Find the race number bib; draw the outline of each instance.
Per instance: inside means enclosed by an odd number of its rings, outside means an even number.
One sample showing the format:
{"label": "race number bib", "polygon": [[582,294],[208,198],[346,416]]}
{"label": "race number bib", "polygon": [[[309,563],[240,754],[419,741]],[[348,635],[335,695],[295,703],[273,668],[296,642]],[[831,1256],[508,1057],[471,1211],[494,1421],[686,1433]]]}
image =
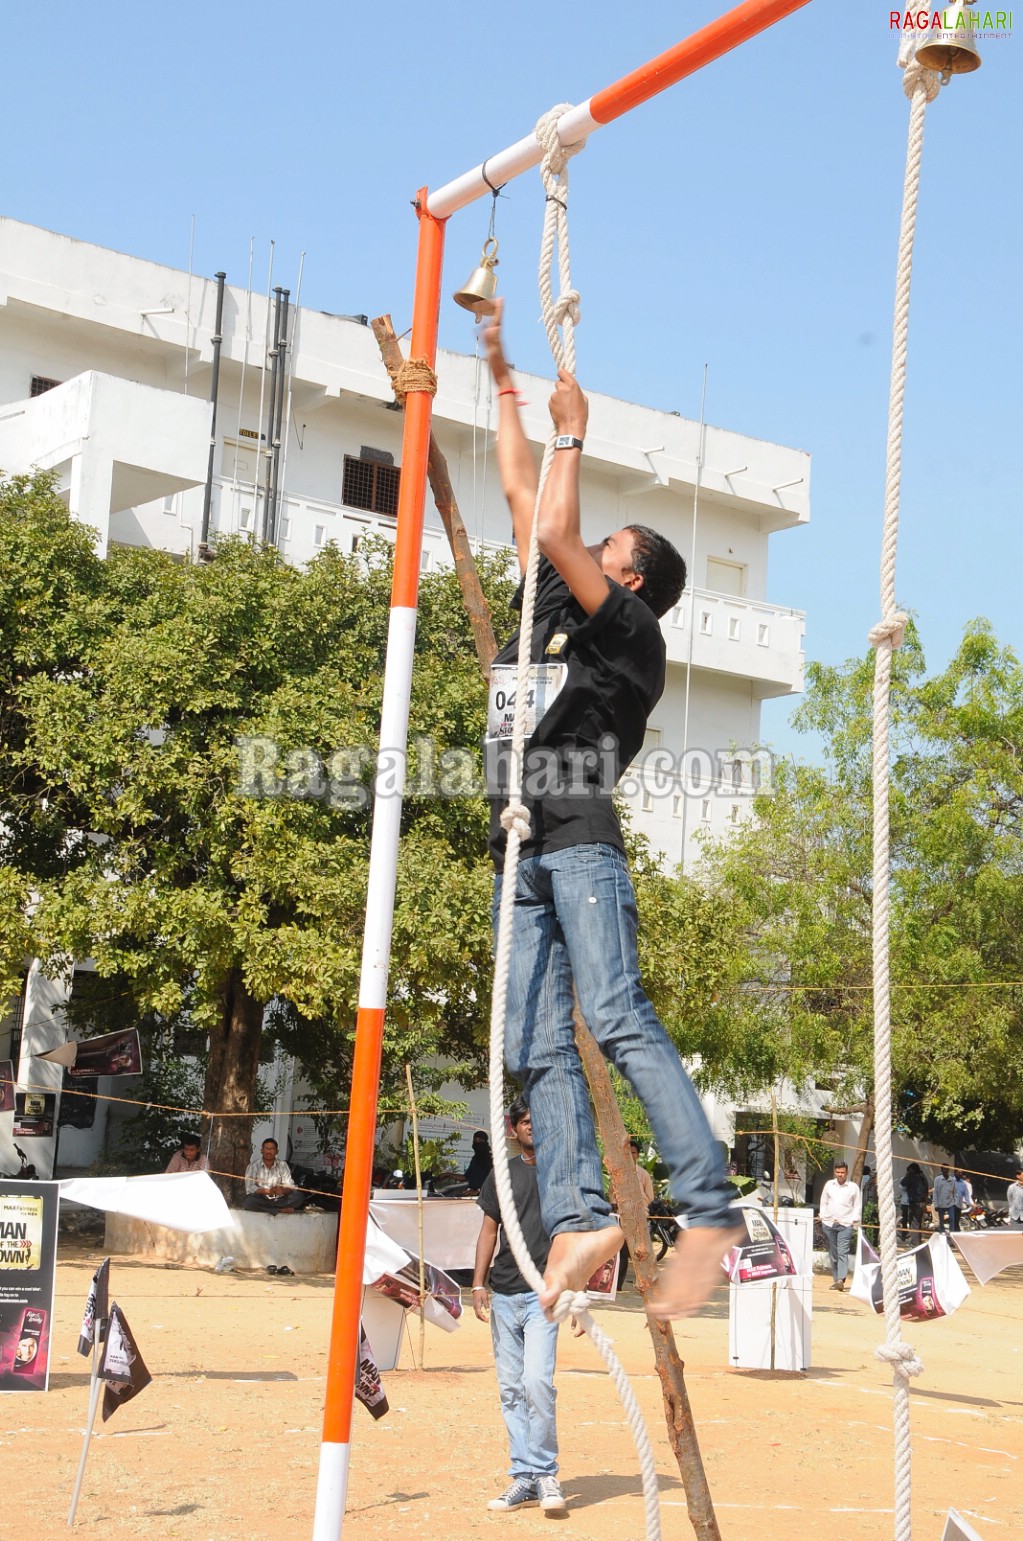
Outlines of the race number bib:
{"label": "race number bib", "polygon": [[[513,665],[499,665],[492,668],[489,694],[487,736],[489,741],[510,742],[512,738],[516,705],[517,668]],[[562,663],[536,664],[529,666],[525,718],[525,734],[527,742],[533,735],[537,726],[564,686],[567,676],[567,664]]]}

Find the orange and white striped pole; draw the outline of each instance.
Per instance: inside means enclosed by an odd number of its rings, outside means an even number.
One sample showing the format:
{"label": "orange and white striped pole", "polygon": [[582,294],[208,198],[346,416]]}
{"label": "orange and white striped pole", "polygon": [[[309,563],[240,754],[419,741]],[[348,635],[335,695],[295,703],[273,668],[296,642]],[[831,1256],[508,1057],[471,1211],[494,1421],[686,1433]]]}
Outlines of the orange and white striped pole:
{"label": "orange and white striped pole", "polygon": [[[358,1369],[363,1267],[376,1131],[378,1090],[403,795],[394,792],[394,764],[401,766],[400,785],[403,789],[433,394],[413,388],[406,398],[396,542],[380,736],[381,755],[375,796],[354,1065],[313,1541],[340,1541],[348,1481],[354,1392]],[[570,144],[671,86],[809,2],[805,0],[744,0],[743,4],[562,116],[558,126],[562,143]],[[415,203],[420,223],[410,356],[435,368],[445,221],[455,211],[540,162],[542,153],[534,134],[486,161],[461,177],[430,194],[422,188]]]}
{"label": "orange and white striped pole", "polygon": [[[354,1393],[358,1370],[363,1268],[376,1132],[378,1092],[400,829],[432,407],[431,393],[412,389],[406,398],[396,538],[379,747],[387,759],[387,789],[378,784],[375,793],[360,987],[324,1417],[313,1535],[315,1541],[336,1541],[341,1536],[347,1486]],[[420,224],[410,357],[435,367],[445,224],[427,212],[425,187],[416,201]]]}

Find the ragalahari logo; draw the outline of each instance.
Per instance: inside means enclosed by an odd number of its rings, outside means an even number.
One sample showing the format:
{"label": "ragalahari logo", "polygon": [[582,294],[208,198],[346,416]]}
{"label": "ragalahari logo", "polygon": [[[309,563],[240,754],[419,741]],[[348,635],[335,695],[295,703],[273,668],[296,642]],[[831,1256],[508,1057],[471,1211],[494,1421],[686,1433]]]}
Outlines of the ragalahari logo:
{"label": "ragalahari logo", "polygon": [[1013,29],[1013,10],[986,10],[972,4],[968,3],[938,9],[890,10],[889,29],[920,36],[937,32],[969,35],[974,40],[1008,37]]}

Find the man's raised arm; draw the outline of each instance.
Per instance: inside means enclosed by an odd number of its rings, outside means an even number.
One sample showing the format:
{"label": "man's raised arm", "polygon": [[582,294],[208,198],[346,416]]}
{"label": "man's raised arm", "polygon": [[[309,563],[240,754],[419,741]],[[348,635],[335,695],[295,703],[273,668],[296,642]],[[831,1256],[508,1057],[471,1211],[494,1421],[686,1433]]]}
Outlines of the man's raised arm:
{"label": "man's raised arm", "polygon": [[538,473],[532,449],[522,427],[517,395],[503,349],[501,327],[504,301],[497,299],[494,320],[484,329],[483,336],[494,384],[498,394],[498,413],[497,458],[502,487],[511,512],[514,536],[521,571],[525,571],[538,482]]}

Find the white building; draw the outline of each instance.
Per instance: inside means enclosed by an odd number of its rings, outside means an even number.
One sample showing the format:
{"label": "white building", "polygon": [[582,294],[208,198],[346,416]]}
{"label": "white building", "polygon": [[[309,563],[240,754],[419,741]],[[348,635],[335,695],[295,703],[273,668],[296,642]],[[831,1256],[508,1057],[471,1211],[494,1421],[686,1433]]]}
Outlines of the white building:
{"label": "white building", "polygon": [[[274,301],[232,285],[224,287],[215,437],[208,488],[218,283],[5,219],[0,219],[0,466],[8,473],[53,468],[73,515],[97,529],[100,551],[115,543],[152,546],[196,558],[208,502],[210,532],[264,534],[274,428],[270,420]],[[773,533],[808,522],[810,461],[808,454],[610,398],[592,394],[582,474],[586,538],[632,523],[653,524],[675,541],[690,566],[690,588],[662,623],[669,657],[667,689],[651,720],[642,770],[630,793],[636,824],[668,862],[693,861],[701,832],[720,833],[745,815],[754,779],[769,773],[766,757],[758,761],[761,700],[801,690],[803,615],[767,599],[768,541]],[[288,313],[282,379],[274,536],[287,559],[305,563],[330,541],[349,551],[369,532],[393,533],[403,422],[366,320],[292,308]],[[440,353],[434,425],[471,538],[491,548],[506,543],[509,533],[492,450],[496,406],[471,357]],[[549,428],[546,381],[521,375],[526,426],[539,451]],[[449,561],[441,518],[428,500],[423,568]],[[33,1021],[32,974],[25,1021]]]}

